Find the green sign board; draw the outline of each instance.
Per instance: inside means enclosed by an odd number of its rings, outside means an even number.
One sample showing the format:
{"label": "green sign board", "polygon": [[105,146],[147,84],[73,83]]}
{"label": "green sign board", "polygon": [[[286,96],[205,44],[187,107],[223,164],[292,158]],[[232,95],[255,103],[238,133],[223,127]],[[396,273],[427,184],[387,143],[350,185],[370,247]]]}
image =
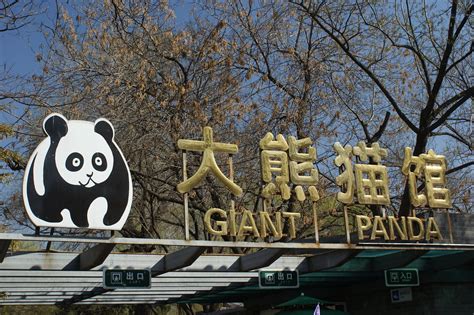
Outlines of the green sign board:
{"label": "green sign board", "polygon": [[282,270],[284,271],[259,271],[259,287],[262,288],[269,289],[276,288],[274,289],[287,288],[299,288],[299,278],[298,271]]}
{"label": "green sign board", "polygon": [[106,269],[103,273],[103,287],[112,289],[123,288],[134,288],[138,289],[149,288],[151,287],[151,274],[150,270],[146,269],[139,270],[131,269]]}
{"label": "green sign board", "polygon": [[402,269],[395,269],[385,270],[385,283],[387,287],[400,287],[415,286],[419,286],[420,282],[419,281],[418,269],[400,268]]}

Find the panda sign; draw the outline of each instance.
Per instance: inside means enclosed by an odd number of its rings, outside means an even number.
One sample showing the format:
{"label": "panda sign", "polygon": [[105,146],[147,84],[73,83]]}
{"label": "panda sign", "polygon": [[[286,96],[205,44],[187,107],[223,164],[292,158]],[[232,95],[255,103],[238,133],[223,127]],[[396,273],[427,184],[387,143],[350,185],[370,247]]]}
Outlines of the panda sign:
{"label": "panda sign", "polygon": [[43,130],[47,136],[37,147],[30,158],[26,168],[23,183],[23,199],[28,216],[36,226],[51,227],[99,229],[112,230],[121,230],[130,212],[132,200],[132,184],[130,172],[124,156],[114,140],[114,128],[108,120],[101,118],[94,122],[70,120],[59,114],[51,114],[44,119]]}

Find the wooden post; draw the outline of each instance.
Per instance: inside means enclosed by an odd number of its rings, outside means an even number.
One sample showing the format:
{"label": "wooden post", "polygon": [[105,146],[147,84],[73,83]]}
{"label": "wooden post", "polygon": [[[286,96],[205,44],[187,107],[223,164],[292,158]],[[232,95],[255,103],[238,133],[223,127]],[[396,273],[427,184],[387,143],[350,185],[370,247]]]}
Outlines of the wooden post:
{"label": "wooden post", "polygon": [[346,235],[347,244],[349,244],[351,243],[349,227],[348,214],[347,206],[345,204],[344,206],[344,219]]}
{"label": "wooden post", "polygon": [[[185,236],[185,240],[190,240],[189,231],[189,211],[188,200],[189,196],[187,192],[183,195],[184,201],[184,214]],[[183,150],[183,181],[187,181],[187,155],[185,150]]]}
{"label": "wooden post", "polygon": [[312,204],[314,226],[315,236],[315,242],[318,243],[319,243],[319,227],[317,211],[316,202],[313,201]]}

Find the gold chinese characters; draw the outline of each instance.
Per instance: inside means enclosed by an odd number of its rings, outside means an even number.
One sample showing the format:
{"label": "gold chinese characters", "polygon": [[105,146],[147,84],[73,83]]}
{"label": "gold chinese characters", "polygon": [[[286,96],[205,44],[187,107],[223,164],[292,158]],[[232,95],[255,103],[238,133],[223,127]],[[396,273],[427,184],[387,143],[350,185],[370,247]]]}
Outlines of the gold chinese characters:
{"label": "gold chinese characters", "polygon": [[[412,156],[412,150],[408,146],[405,150],[405,155],[402,168],[402,173],[409,178],[408,179],[411,204],[416,207],[422,207],[428,205],[432,208],[451,208],[451,202],[449,190],[446,187],[446,179],[445,175],[447,166],[445,157],[441,155],[436,155],[433,150],[429,150],[427,154],[422,154],[418,157],[416,156]],[[425,190],[421,195],[418,190],[418,186],[417,179],[424,180]]]}
{"label": "gold chinese characters", "polygon": [[[373,143],[370,148],[363,142],[359,142],[353,149],[349,144],[344,147],[337,141],[333,147],[337,154],[334,163],[340,168],[340,175],[336,177],[336,184],[342,187],[343,192],[338,193],[337,199],[344,204],[353,204],[354,187],[355,185],[357,198],[359,204],[374,205],[390,205],[390,200],[388,186],[388,177],[386,167],[380,164],[382,158],[387,156],[387,149],[381,149],[378,143]],[[351,161],[353,155],[357,156],[360,161],[370,161],[372,164],[355,164],[355,177]]]}
{"label": "gold chinese characters", "polygon": [[[317,205],[319,195],[316,187],[319,175],[316,165],[317,154],[311,138],[298,139],[292,136],[286,138],[280,134],[268,133],[259,141],[262,185],[263,210],[256,213],[248,210],[241,206],[236,211],[234,199],[230,200],[230,207],[228,211],[216,208],[209,209],[204,215],[204,225],[209,233],[218,236],[244,237],[249,235],[258,238],[272,237],[277,240],[287,235],[290,239],[296,238],[297,219],[302,218],[300,213],[280,211],[268,211],[273,197],[278,194],[282,200],[289,200],[293,194],[295,200],[302,202],[308,199],[312,202],[316,241],[318,242]],[[352,204],[373,205],[390,205],[390,199],[387,167],[382,164],[382,160],[388,157],[388,152],[377,143],[367,144],[361,141],[354,146],[335,143],[333,147],[336,154],[334,162],[339,169],[339,173],[334,182],[341,188],[336,197],[343,205],[347,222],[347,206]],[[451,208],[450,190],[446,187],[446,173],[447,165],[445,157],[437,154],[432,150],[414,157],[411,148],[406,147],[401,171],[407,178],[411,203],[413,207]],[[235,196],[241,196],[242,190],[233,180],[232,155],[238,152],[238,146],[234,144],[214,142],[212,128],[203,127],[203,140],[194,140],[182,139],[178,140],[178,146],[183,152],[183,161],[185,161],[185,151],[194,151],[203,152],[201,163],[197,171],[189,179],[184,171],[184,179],[177,187],[178,191],[185,194],[185,209],[187,209],[187,193],[196,187],[211,173]],[[420,240],[443,239],[434,217],[430,217],[424,221],[416,217],[385,217],[356,215],[356,222],[359,240],[382,238],[386,240]],[[216,162],[215,153],[229,153],[230,177],[223,174]],[[346,221],[346,231],[350,230]],[[289,227],[285,233],[283,226]]]}
{"label": "gold chinese characters", "polygon": [[242,194],[242,189],[236,184],[224,175],[218,166],[214,156],[214,152],[219,152],[231,154],[237,153],[238,149],[237,145],[233,144],[219,143],[213,141],[213,132],[211,127],[204,127],[203,132],[204,141],[188,140],[182,139],[178,140],[178,146],[181,150],[198,151],[204,152],[200,167],[192,177],[184,181],[177,186],[178,191],[182,193],[188,192],[201,183],[209,172],[213,173],[233,194],[238,196]]}
{"label": "gold chinese characters", "polygon": [[[286,200],[290,199],[291,193],[289,183],[296,185],[294,189],[298,201],[305,201],[306,197],[303,186],[308,186],[308,192],[312,202],[319,200],[319,195],[315,186],[318,181],[318,173],[313,164],[316,160],[316,149],[312,146],[312,142],[310,138],[306,138],[298,140],[292,136],[288,136],[288,143],[282,135],[278,134],[275,141],[273,134],[267,133],[264,138],[260,141],[262,178],[266,184],[262,192],[262,196],[267,199],[271,199],[277,192],[280,192],[282,199]],[[307,149],[306,153],[301,152],[300,149]]]}

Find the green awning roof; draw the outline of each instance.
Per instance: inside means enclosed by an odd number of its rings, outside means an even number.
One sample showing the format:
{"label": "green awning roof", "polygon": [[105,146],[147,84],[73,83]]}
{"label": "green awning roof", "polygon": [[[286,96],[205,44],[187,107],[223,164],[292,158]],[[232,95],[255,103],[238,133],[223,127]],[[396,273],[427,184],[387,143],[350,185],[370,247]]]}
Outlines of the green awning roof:
{"label": "green awning roof", "polygon": [[276,307],[279,308],[297,305],[309,305],[326,304],[330,303],[330,302],[310,296],[302,295],[295,298],[289,300],[283,303],[277,305]]}
{"label": "green awning roof", "polygon": [[[295,310],[286,310],[276,313],[278,315],[313,315],[314,313],[314,307],[313,309]],[[337,310],[326,309],[321,307],[320,310],[320,314],[323,315],[349,315],[349,313]]]}

